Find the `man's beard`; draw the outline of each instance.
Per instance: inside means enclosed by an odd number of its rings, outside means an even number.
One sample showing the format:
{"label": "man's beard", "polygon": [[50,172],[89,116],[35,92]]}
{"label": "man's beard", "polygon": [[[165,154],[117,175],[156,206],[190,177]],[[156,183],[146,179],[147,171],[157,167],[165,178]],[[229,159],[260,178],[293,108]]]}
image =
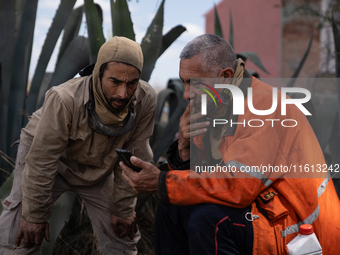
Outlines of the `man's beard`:
{"label": "man's beard", "polygon": [[[115,97],[111,97],[109,100],[105,95],[105,97],[108,103],[111,108],[111,109],[116,110],[120,110],[124,108],[128,104],[131,99],[131,97],[129,98],[123,99]],[[114,102],[123,103],[123,105],[119,107],[115,107],[113,104]]]}

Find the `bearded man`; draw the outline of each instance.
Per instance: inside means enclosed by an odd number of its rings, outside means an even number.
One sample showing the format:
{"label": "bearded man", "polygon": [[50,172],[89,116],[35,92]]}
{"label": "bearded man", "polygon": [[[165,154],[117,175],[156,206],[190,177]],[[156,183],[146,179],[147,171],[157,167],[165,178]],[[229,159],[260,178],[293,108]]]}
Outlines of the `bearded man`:
{"label": "bearded man", "polygon": [[16,162],[13,187],[10,195],[4,202],[4,210],[0,218],[0,254],[38,254],[44,236],[49,242],[49,225],[47,221],[50,217],[53,203],[66,191],[72,191],[79,195],[83,200],[92,223],[94,231],[97,235],[101,254],[137,254],[136,243],[141,238],[135,219],[136,192],[122,177],[122,171],[118,164],[118,156],[114,148],[126,149],[146,161],[151,161],[153,155],[149,143],[149,137],[152,135],[156,103],[156,94],[149,84],[140,79],[143,63],[143,54],[139,44],[125,37],[113,37],[100,48],[92,74],[70,80],[58,86],[52,88],[46,93],[44,105],[32,115],[26,127],[22,129]]}

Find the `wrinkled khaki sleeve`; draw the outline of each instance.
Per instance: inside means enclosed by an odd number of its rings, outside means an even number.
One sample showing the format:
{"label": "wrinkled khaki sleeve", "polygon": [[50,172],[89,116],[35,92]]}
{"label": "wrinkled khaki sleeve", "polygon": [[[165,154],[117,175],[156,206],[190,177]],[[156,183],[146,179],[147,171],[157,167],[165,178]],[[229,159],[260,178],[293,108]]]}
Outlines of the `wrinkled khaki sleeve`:
{"label": "wrinkled khaki sleeve", "polygon": [[[152,97],[144,100],[142,100],[143,107],[144,111],[144,115],[141,120],[133,135],[129,141],[124,145],[124,149],[131,150],[132,154],[140,158],[145,161],[150,162],[152,161],[153,155],[149,142],[149,139],[153,132],[156,106],[156,94],[154,93]],[[117,163],[114,170],[115,175],[114,178],[114,187],[113,198],[111,208],[113,214],[118,217],[128,217],[132,215],[134,211],[137,199],[137,194],[133,188],[128,184],[122,176],[122,170]]]}
{"label": "wrinkled khaki sleeve", "polygon": [[40,121],[37,125],[34,139],[29,152],[26,158],[26,162],[23,176],[22,187],[23,198],[22,199],[22,217],[29,222],[40,223],[46,222],[49,218],[51,214],[52,203],[52,190],[57,172],[57,164],[61,155],[68,143],[69,129],[71,121],[71,116],[70,112],[67,108],[57,92],[52,89],[46,93],[45,100]]}

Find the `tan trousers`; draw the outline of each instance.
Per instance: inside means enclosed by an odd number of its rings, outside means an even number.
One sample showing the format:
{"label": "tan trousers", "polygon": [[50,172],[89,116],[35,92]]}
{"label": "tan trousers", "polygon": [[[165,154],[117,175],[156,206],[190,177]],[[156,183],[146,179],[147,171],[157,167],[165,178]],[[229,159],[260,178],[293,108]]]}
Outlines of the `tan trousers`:
{"label": "tan trousers", "polygon": [[[137,250],[136,245],[141,236],[139,230],[135,236],[134,240],[130,240],[128,236],[121,238],[117,237],[113,231],[111,223],[110,202],[110,198],[105,196],[100,192],[105,182],[105,180],[93,186],[87,187],[72,187],[60,176],[57,174],[53,189],[53,199],[54,203],[65,191],[72,191],[79,195],[83,200],[91,220],[94,231],[97,235],[100,250],[100,254],[124,254],[128,255],[137,254]],[[28,152],[29,148],[21,143],[19,145],[15,169],[15,175],[12,190],[10,196],[3,201],[4,210],[0,217],[0,255],[21,254],[40,254],[40,246],[36,245],[30,248],[25,248],[22,240],[19,247],[15,246],[16,237],[18,232],[22,212],[21,207],[22,192],[21,187],[22,175],[25,163],[25,158]]]}

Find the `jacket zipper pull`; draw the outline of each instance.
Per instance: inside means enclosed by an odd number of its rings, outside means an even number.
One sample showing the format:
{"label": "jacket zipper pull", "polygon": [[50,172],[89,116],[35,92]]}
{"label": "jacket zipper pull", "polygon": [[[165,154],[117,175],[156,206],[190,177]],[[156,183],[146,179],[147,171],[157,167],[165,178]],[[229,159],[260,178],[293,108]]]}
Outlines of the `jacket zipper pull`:
{"label": "jacket zipper pull", "polygon": [[254,220],[259,219],[259,215],[252,214],[251,212],[247,212],[245,215],[245,219],[249,221],[253,221]]}

